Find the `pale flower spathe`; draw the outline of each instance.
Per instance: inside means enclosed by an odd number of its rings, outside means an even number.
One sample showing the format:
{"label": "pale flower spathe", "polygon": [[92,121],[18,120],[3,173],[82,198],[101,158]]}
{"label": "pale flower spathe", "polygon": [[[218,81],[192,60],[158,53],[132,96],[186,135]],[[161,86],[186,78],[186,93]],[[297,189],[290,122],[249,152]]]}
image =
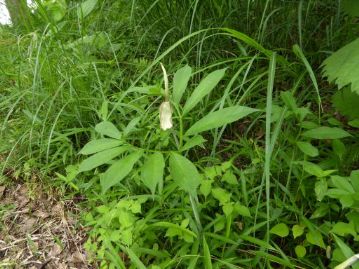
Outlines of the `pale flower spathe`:
{"label": "pale flower spathe", "polygon": [[160,117],[160,126],[162,130],[165,130],[170,129],[173,127],[172,118],[172,109],[170,103],[171,102],[166,101],[162,103],[160,107],[160,113],[159,111]]}

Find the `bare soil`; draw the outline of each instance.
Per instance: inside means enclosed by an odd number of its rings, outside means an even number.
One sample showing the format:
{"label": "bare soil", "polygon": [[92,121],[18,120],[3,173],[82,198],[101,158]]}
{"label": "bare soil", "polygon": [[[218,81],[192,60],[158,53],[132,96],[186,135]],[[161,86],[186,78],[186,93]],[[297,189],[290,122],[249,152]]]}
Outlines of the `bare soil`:
{"label": "bare soil", "polygon": [[83,245],[86,240],[86,234],[85,229],[78,224],[77,217],[79,214],[79,209],[72,200],[64,201],[57,198],[55,193],[49,193],[49,190],[44,191],[43,187],[39,186],[39,182],[36,184],[22,182],[16,183],[9,187],[0,186],[0,268],[62,269],[67,269],[74,268],[78,269],[95,267],[88,265],[86,252],[84,250]]}

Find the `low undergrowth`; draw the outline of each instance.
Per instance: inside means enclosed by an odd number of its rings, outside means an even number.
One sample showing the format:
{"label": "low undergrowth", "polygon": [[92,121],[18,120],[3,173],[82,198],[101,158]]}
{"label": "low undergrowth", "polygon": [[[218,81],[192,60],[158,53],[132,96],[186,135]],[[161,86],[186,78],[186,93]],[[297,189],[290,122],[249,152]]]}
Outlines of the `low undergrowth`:
{"label": "low undergrowth", "polygon": [[356,60],[359,54],[356,46],[357,16],[346,0],[340,5],[323,1],[194,1],[119,1],[115,2],[88,0],[82,3],[75,1],[37,1],[38,8],[33,12],[33,30],[10,27],[0,27],[0,88],[1,142],[3,182],[13,181],[28,171],[38,172],[67,199],[73,199],[81,209],[81,224],[85,226],[88,238],[84,244],[89,265],[104,268],[333,268],[358,252],[359,214],[358,71]]}

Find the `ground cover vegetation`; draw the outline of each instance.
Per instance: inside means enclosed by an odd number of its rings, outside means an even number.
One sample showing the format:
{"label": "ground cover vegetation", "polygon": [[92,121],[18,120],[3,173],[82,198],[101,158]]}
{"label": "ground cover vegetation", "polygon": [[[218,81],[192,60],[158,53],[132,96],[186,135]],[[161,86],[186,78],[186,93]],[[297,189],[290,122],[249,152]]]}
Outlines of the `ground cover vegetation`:
{"label": "ground cover vegetation", "polygon": [[[87,238],[83,243],[89,268],[333,268],[359,252],[359,79],[358,2],[349,0],[327,1],[316,0],[304,1],[197,0],[115,1],[100,0],[70,1],[39,1],[25,19],[12,26],[0,26],[0,124],[1,185],[8,187],[18,183],[56,190],[56,198],[76,205],[77,226],[85,227]],[[3,266],[26,268],[21,260],[8,259],[5,255]],[[13,207],[2,202],[0,215],[4,220]],[[64,237],[56,238],[57,255],[67,244]]]}

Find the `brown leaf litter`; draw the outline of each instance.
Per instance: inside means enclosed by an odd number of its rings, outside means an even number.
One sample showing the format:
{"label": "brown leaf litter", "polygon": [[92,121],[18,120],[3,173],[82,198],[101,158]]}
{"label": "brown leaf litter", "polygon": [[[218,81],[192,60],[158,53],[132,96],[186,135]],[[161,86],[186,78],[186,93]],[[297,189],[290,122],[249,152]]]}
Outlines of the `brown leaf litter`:
{"label": "brown leaf litter", "polygon": [[87,263],[87,256],[83,246],[86,240],[86,230],[78,224],[75,217],[79,214],[79,210],[72,200],[67,201],[63,201],[56,199],[56,195],[47,194],[39,186],[41,182],[29,188],[29,184],[23,183],[10,187],[0,186],[0,268],[5,268],[54,269],[72,269],[95,268]]}

